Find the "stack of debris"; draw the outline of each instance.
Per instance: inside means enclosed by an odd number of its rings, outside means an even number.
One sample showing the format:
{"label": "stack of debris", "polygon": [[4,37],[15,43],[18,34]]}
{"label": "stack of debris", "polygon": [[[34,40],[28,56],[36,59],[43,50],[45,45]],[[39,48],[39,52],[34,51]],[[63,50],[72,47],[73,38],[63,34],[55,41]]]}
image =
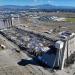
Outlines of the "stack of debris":
{"label": "stack of debris", "polygon": [[29,48],[35,51],[36,52],[47,52],[50,48],[47,46],[45,47],[42,42],[35,37],[33,38],[32,38],[28,44],[28,48]]}

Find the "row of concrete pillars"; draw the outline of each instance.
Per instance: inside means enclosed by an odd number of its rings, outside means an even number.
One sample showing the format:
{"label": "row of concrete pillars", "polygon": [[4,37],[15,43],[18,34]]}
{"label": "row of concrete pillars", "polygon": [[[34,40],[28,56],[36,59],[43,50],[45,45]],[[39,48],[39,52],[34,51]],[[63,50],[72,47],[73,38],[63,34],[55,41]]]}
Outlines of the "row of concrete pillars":
{"label": "row of concrete pillars", "polygon": [[6,28],[7,26],[7,28],[12,26],[12,18],[6,18],[8,19],[3,19],[3,23]]}

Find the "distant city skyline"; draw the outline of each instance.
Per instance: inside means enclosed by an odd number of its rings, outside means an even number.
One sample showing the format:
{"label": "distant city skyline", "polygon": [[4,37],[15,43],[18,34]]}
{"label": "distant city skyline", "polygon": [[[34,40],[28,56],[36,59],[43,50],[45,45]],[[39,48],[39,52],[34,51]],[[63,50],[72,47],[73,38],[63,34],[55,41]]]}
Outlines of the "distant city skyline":
{"label": "distant city skyline", "polygon": [[52,5],[61,6],[71,6],[75,7],[75,0],[0,0],[0,6],[7,5],[18,5],[22,6],[31,5],[31,6],[38,5],[48,4]]}

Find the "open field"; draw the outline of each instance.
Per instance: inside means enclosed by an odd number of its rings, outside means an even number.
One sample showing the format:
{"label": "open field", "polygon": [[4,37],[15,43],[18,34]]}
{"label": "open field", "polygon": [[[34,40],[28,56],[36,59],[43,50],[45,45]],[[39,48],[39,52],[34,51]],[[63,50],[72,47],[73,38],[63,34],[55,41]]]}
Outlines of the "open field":
{"label": "open field", "polygon": [[75,22],[75,18],[66,18],[66,22]]}

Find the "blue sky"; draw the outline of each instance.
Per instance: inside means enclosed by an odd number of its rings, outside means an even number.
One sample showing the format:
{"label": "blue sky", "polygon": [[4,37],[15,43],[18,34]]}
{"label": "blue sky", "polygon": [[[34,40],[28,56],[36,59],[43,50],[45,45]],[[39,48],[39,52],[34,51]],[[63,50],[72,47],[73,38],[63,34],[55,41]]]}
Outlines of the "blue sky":
{"label": "blue sky", "polygon": [[36,5],[45,4],[49,4],[59,6],[74,6],[75,8],[75,0],[0,0],[0,5],[23,5],[21,6],[28,5]]}

